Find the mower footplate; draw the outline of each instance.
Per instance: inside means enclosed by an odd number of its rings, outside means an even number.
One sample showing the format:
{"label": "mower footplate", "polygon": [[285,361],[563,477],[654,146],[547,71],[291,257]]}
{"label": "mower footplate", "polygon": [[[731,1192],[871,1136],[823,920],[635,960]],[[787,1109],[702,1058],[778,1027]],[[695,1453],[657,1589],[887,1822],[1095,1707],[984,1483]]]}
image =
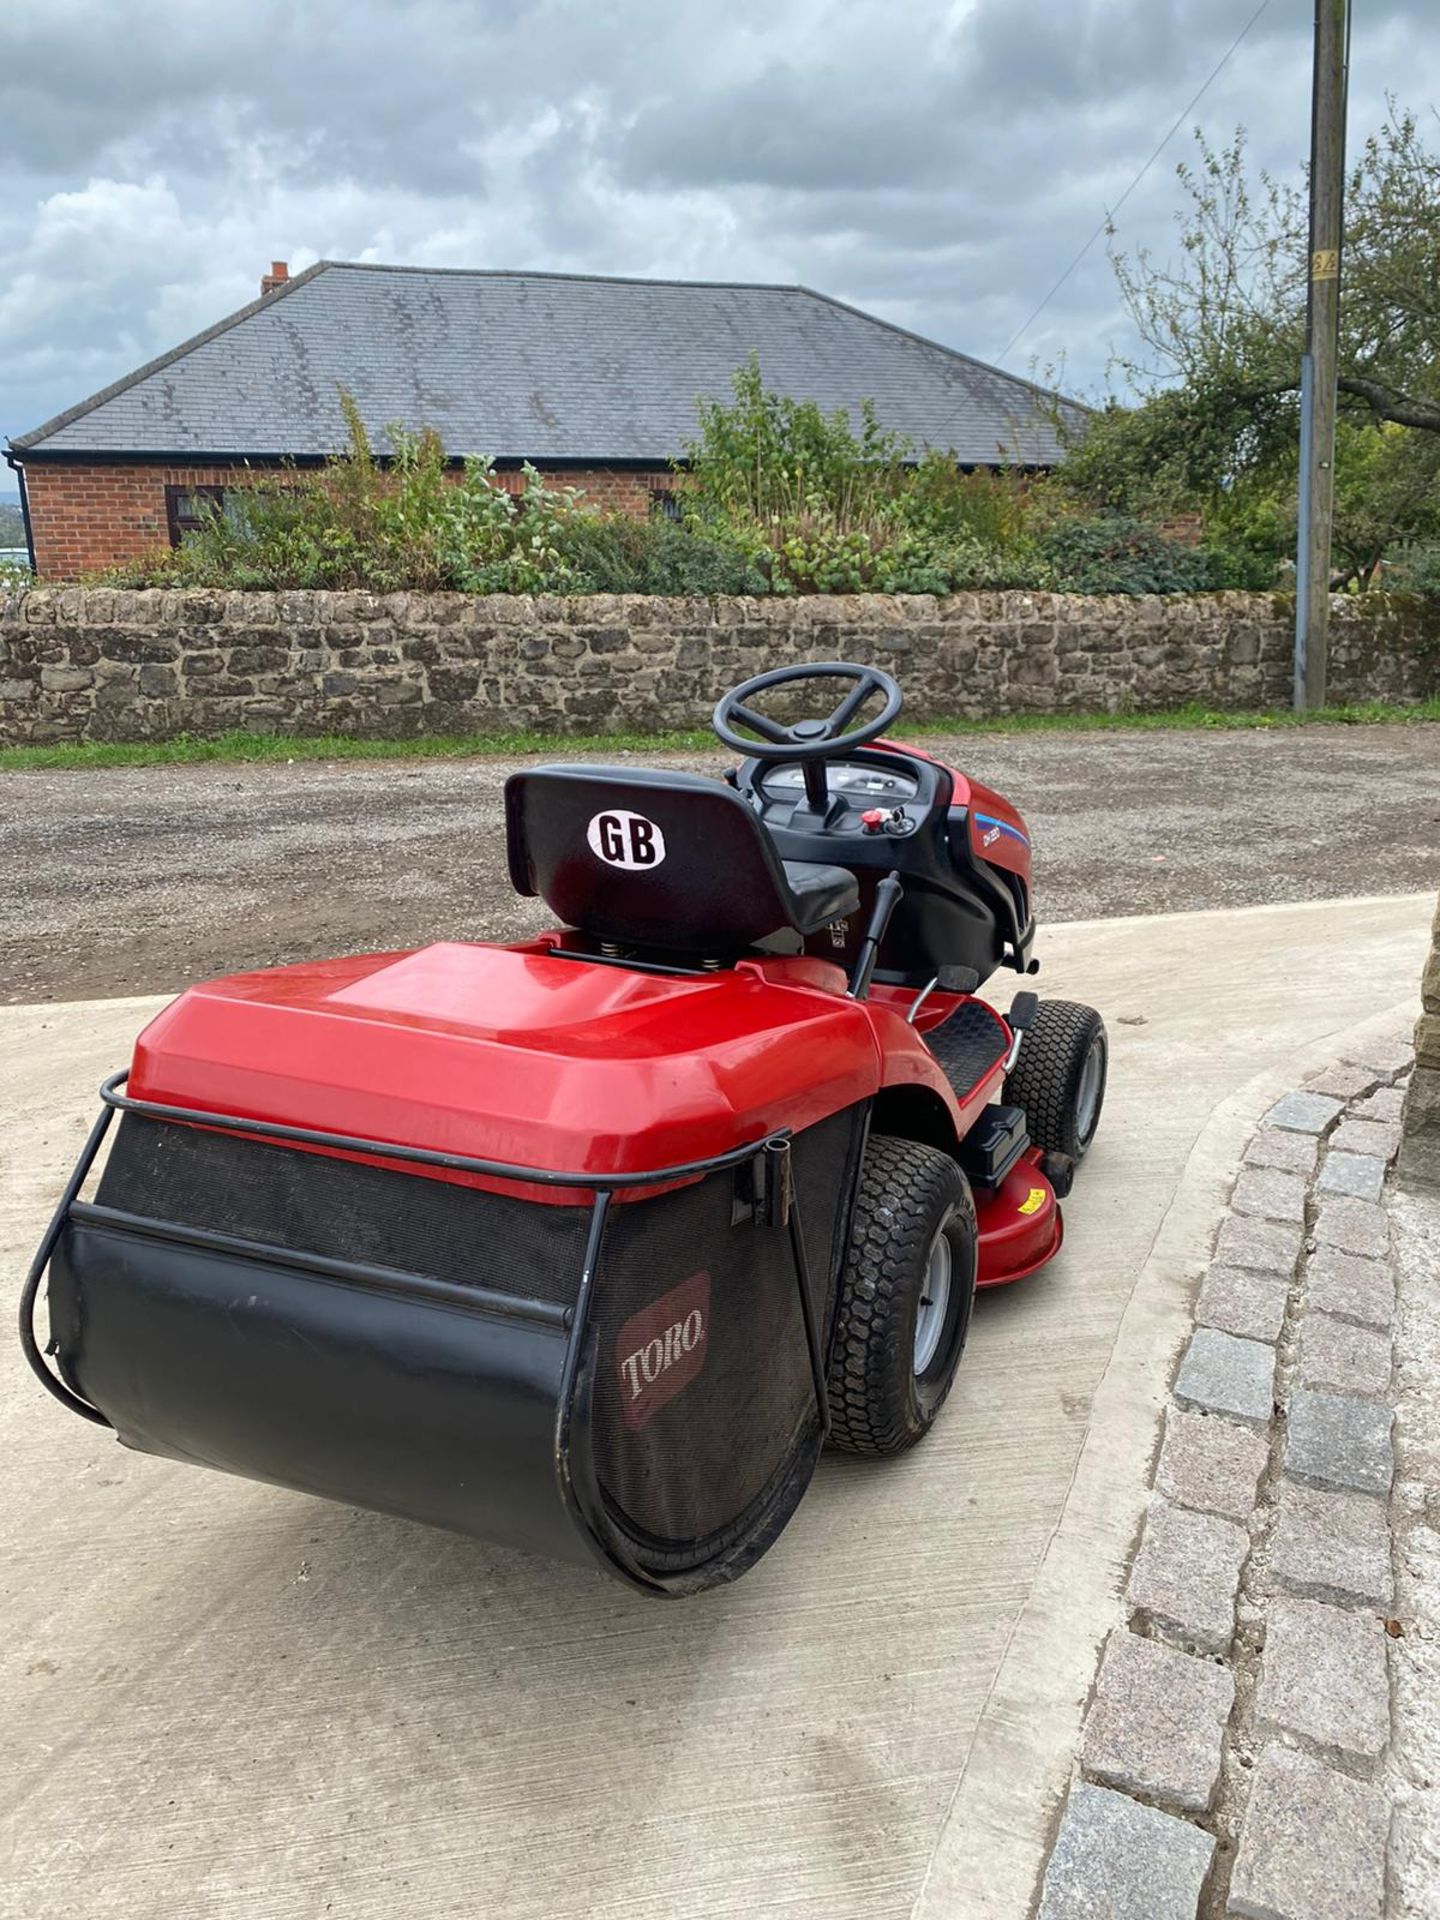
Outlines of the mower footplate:
{"label": "mower footplate", "polygon": [[984,1001],[965,1000],[940,1024],[925,1033],[926,1043],[944,1072],[958,1101],[963,1105],[974,1089],[1000,1066],[1009,1050],[1010,1036],[996,1013]]}

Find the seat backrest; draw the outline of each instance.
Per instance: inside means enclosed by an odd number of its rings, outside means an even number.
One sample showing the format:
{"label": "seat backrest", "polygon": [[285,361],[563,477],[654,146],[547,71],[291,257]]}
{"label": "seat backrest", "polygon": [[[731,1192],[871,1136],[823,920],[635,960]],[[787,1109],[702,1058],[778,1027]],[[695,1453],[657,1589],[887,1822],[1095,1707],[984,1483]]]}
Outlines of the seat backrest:
{"label": "seat backrest", "polygon": [[793,902],[777,855],[762,822],[740,796],[718,780],[680,771],[555,764],[512,774],[505,786],[508,864],[512,883],[521,894],[538,895],[568,925],[610,942],[715,956],[738,953],[792,923]]}

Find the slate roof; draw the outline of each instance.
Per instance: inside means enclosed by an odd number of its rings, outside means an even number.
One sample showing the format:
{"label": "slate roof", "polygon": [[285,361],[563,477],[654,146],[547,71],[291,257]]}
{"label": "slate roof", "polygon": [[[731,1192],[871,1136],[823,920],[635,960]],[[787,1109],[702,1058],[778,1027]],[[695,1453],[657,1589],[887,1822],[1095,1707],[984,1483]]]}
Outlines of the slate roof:
{"label": "slate roof", "polygon": [[650,281],[322,262],[173,351],[11,444],[37,454],[320,456],[344,446],[338,389],[352,392],[378,445],[387,422],[437,428],[448,452],[547,461],[664,463],[679,456],[696,429],[695,397],[728,397],[732,373],[755,350],[767,386],[833,410],[873,399],[882,425],[975,464],[1051,465],[1061,453],[1046,411],[1053,398],[1023,381],[803,287]]}

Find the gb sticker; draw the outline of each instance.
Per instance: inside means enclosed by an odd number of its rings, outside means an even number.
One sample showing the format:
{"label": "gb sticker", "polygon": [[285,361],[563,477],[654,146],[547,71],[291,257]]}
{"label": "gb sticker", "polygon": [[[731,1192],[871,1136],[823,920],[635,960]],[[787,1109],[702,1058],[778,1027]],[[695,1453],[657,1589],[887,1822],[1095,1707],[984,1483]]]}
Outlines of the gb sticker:
{"label": "gb sticker", "polygon": [[665,860],[665,840],[660,827],[645,816],[625,810],[613,810],[597,814],[590,820],[587,831],[587,844],[597,857],[611,866],[634,870],[644,870],[656,867]]}

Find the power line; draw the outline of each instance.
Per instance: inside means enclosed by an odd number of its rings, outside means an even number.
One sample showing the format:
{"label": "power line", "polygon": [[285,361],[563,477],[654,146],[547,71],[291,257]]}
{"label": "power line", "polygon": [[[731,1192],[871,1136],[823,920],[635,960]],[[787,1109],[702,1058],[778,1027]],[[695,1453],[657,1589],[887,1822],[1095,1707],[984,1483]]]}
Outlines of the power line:
{"label": "power line", "polygon": [[1254,12],[1196,93],[1182,110],[1115,204],[999,355],[996,364],[1001,365],[1077,269],[1092,247],[1110,228],[1116,215],[1146,176],[1176,133],[1201,100],[1242,43],[1271,4],[1271,0],[1261,0]]}

